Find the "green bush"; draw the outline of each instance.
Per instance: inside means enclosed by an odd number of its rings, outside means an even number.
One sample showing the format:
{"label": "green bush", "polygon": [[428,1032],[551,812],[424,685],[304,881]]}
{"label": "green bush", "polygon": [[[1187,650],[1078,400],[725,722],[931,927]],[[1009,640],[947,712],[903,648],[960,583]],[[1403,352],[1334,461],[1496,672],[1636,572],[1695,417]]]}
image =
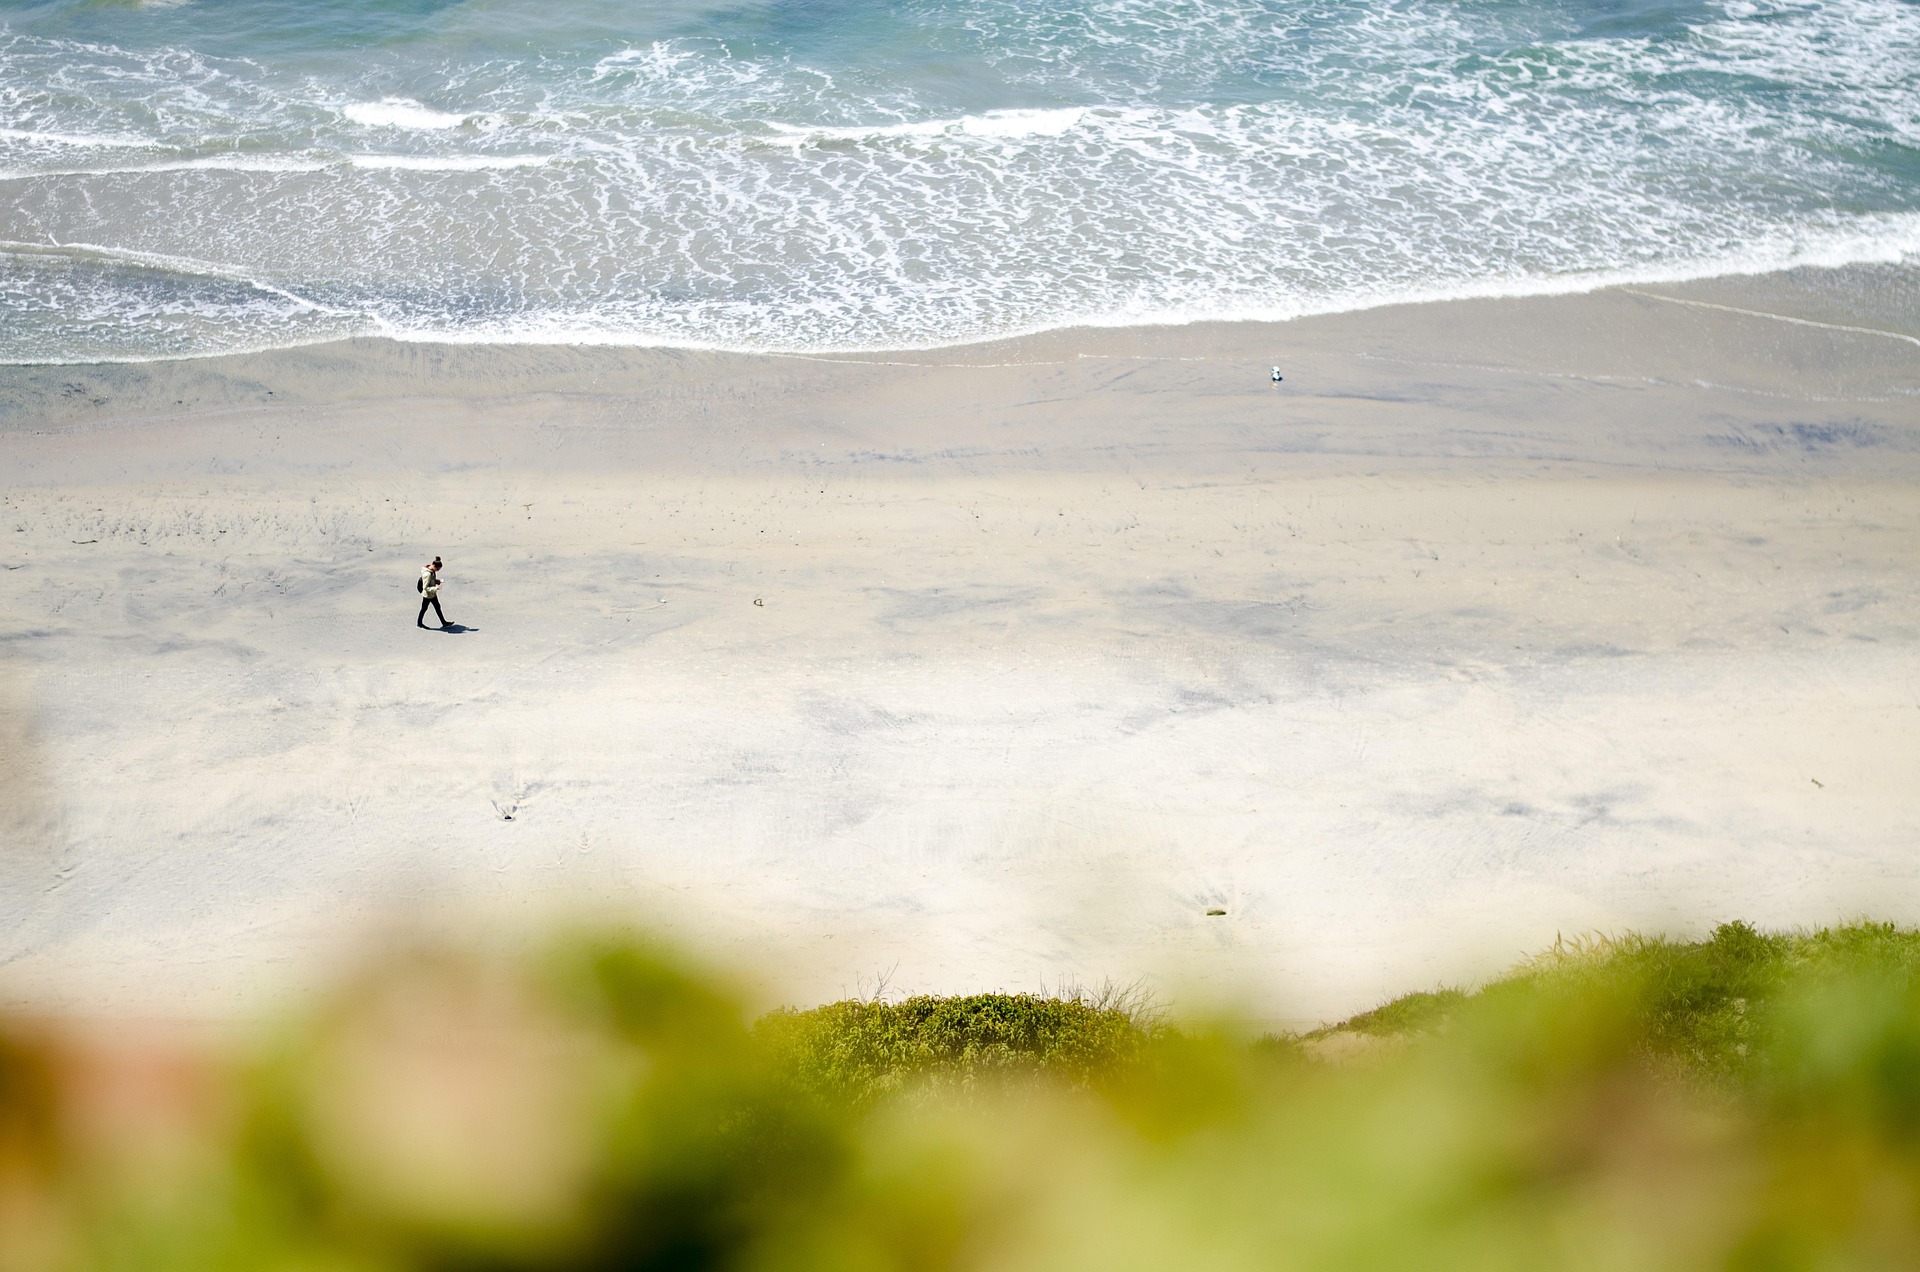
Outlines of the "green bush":
{"label": "green bush", "polygon": [[962,997],[914,997],[895,1003],[874,1000],[838,1002],[808,1011],[778,1011],[758,1022],[756,1032],[801,1089],[857,1107],[915,1085],[938,1089],[968,1089],[980,1082],[1042,1074],[1083,1087],[1137,1059],[1151,1037],[1150,1026],[1139,1018],[1136,1006],[1122,999],[1050,998],[1033,995],[984,994]]}

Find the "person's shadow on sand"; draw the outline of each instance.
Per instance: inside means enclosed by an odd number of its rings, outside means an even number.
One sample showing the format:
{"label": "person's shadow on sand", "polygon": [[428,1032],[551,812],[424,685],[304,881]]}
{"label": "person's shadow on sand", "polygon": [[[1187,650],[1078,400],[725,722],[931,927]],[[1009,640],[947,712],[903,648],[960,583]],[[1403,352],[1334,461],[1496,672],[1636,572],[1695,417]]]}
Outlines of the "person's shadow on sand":
{"label": "person's shadow on sand", "polygon": [[479,629],[473,628],[457,623],[448,623],[435,630],[448,634],[464,634],[477,633]]}

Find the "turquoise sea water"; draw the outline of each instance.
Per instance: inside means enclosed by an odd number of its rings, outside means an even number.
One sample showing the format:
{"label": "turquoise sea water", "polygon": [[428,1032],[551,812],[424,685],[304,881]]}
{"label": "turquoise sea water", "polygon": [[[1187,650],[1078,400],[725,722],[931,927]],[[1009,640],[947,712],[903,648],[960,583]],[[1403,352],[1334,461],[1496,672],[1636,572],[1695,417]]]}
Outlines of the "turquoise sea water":
{"label": "turquoise sea water", "polygon": [[918,347],[1070,324],[1287,316],[1415,297],[1552,291],[1618,278],[1658,279],[1920,255],[1920,4],[1912,0],[1264,0],[764,0],[758,3],[575,0],[197,0],[0,4],[0,362],[175,357],[377,333],[413,339],[581,341],[809,350]]}

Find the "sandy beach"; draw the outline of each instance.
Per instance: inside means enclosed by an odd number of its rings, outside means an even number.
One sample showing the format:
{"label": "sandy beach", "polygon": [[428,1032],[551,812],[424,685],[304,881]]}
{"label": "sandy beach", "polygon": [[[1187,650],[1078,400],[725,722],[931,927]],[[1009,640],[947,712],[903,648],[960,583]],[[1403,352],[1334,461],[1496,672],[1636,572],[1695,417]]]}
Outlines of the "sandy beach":
{"label": "sandy beach", "polygon": [[[1144,979],[1174,1002],[1248,993],[1273,1022],[1332,1019],[1408,989],[1482,975],[1564,934],[1817,923],[1860,914],[1920,921],[1920,585],[1920,333],[1907,274],[1851,271],[1886,308],[1838,305],[1822,272],[1521,300],[1451,301],[1268,324],[1072,331],[941,351],[809,358],[664,350],[346,343],[195,362],[0,368],[0,735],[7,785],[0,988],[58,1008],[242,1016],[323,975],[338,944],[390,923],[476,915],[513,923],[569,907],[645,916],[674,937],[759,969],[772,996],[811,1002],[873,988],[946,992]],[[449,634],[413,626],[419,563],[444,556]]]}

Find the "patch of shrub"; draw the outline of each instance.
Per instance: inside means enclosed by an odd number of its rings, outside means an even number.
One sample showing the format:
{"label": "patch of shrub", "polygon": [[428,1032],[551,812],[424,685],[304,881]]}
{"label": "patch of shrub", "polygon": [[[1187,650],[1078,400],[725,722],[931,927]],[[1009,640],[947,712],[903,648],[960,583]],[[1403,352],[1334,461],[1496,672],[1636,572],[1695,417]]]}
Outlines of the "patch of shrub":
{"label": "patch of shrub", "polygon": [[1083,1086],[1139,1058],[1153,1031],[1131,1002],[1025,994],[983,994],[960,997],[916,996],[898,1002],[844,1001],[805,1011],[778,1011],[758,1022],[755,1033],[780,1056],[780,1062],[804,1090],[834,1100],[862,1106],[911,1086],[968,1089],[979,1083],[1041,1074]]}

